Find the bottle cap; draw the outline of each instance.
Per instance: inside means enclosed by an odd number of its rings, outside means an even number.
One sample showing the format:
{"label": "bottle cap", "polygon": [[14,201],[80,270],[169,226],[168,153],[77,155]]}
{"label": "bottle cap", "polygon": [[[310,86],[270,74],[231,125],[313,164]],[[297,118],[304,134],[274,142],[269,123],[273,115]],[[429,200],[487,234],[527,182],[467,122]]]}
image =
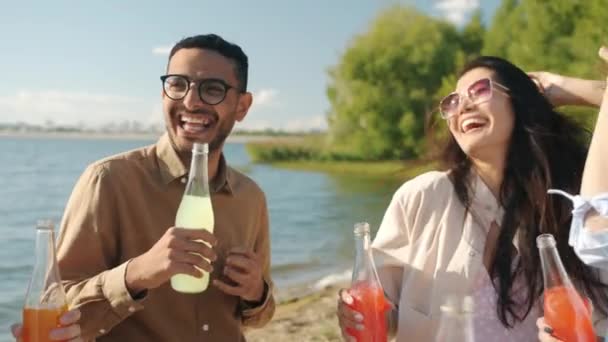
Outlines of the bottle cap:
{"label": "bottle cap", "polygon": [[458,299],[459,298],[454,295],[448,295],[443,305],[440,306],[440,310],[443,312],[454,313],[456,313],[460,311],[460,304]]}
{"label": "bottle cap", "polygon": [[370,232],[370,228],[368,223],[366,222],[359,222],[354,225],[354,234],[357,235],[362,235],[367,234]]}
{"label": "bottle cap", "polygon": [[474,305],[473,298],[470,296],[465,296],[463,299],[462,309],[463,313],[473,313]]}
{"label": "bottle cap", "polygon": [[194,143],[192,151],[193,155],[194,154],[208,153],[208,144],[206,143]]}
{"label": "bottle cap", "polygon": [[543,248],[554,247],[556,246],[556,242],[552,234],[542,234],[538,236],[536,240],[538,249],[539,248]]}
{"label": "bottle cap", "polygon": [[49,220],[38,220],[36,225],[36,229],[41,230],[54,230],[54,224],[52,220],[48,219]]}

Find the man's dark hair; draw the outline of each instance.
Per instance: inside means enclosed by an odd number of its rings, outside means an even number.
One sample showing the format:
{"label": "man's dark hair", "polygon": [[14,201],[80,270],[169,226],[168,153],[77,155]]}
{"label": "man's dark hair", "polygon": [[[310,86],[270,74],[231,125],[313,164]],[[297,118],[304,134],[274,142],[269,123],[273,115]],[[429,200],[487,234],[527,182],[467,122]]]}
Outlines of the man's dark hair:
{"label": "man's dark hair", "polygon": [[202,35],[198,35],[185,38],[176,43],[171,50],[169,56],[169,62],[175,53],[181,49],[194,48],[209,50],[214,51],[229,59],[233,60],[235,64],[235,73],[240,84],[239,89],[244,92],[247,91],[248,73],[248,57],[238,45],[228,42],[221,37],[215,34],[206,34]]}

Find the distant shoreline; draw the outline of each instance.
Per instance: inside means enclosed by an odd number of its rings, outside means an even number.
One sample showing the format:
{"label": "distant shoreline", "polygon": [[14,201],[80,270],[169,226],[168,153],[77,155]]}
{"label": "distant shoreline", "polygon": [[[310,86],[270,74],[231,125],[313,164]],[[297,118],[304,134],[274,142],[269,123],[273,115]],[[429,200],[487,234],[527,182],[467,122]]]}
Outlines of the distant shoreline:
{"label": "distant shoreline", "polygon": [[[66,139],[119,140],[148,140],[155,141],[163,134],[161,133],[156,134],[152,133],[114,133],[92,132],[22,132],[0,131],[0,138],[22,138],[45,139]],[[264,141],[277,139],[276,137],[263,135],[247,135],[233,134],[227,138],[227,143],[246,143],[254,141]]]}

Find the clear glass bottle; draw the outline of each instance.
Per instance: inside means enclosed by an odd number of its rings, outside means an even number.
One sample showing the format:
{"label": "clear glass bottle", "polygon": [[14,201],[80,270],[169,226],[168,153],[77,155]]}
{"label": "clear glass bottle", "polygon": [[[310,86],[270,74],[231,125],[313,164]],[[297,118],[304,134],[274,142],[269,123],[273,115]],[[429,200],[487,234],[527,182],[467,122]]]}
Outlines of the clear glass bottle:
{"label": "clear glass bottle", "polygon": [[474,342],[474,335],[472,322],[473,308],[473,301],[471,296],[465,296],[461,302],[457,296],[449,296],[447,299],[445,304],[440,307],[441,314],[439,327],[435,342]]}
{"label": "clear glass bottle", "polygon": [[23,342],[39,342],[50,341],[49,334],[52,329],[60,326],[60,316],[67,311],[67,300],[65,291],[62,284],[56,256],[54,233],[54,224],[50,221],[39,221],[36,228],[35,259],[32,275],[27,288],[22,320],[23,324],[22,336]]}
{"label": "clear glass bottle", "polygon": [[[208,171],[208,144],[195,143],[193,147],[191,163],[187,185],[176,215],[175,226],[179,228],[192,229],[205,229],[213,233],[214,227],[214,217],[209,186]],[[195,277],[185,274],[177,274],[171,278],[171,285],[174,290],[184,293],[200,293],[207,289],[209,281],[209,275],[207,271],[199,270],[204,274],[200,277]]]}
{"label": "clear glass bottle", "polygon": [[383,289],[381,285],[373,259],[370,240],[370,228],[368,223],[364,222],[355,224],[354,229],[355,244],[356,248],[355,264],[353,269],[352,282],[349,292],[353,299],[352,309],[363,315],[363,330],[349,330],[348,333],[358,341],[383,342],[387,340],[387,313],[389,305],[384,296]]}
{"label": "clear glass bottle", "polygon": [[554,238],[551,234],[542,234],[537,237],[537,246],[539,250],[542,268],[544,284],[544,317],[546,324],[552,328],[554,332],[553,335],[564,342],[593,341],[597,341],[593,328],[591,317],[590,302],[583,300],[573,285],[568,275],[565,270],[556,247],[556,242]]}

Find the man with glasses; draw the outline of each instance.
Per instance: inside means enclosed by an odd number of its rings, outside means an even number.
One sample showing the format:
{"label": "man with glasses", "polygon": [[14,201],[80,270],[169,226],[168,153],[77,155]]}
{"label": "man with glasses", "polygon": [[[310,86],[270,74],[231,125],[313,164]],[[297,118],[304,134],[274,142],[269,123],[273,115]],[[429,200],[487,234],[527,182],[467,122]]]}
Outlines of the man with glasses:
{"label": "man with glasses", "polygon": [[[90,165],[78,181],[66,208],[58,245],[58,259],[71,307],[78,307],[82,313],[81,325],[84,338],[106,341],[243,341],[243,326],[261,326],[270,320],[275,310],[270,275],[270,249],[267,206],[264,194],[255,182],[227,165],[222,152],[223,146],[235,123],[244,119],[252,102],[252,95],[247,90],[248,59],[241,49],[216,35],[210,34],[186,38],[177,43],[170,52],[166,75],[162,75],[162,101],[167,131],[156,144],[108,158]],[[176,213],[184,190],[194,142],[209,142],[209,175],[215,221],[214,234],[202,230],[190,230],[173,227]],[[173,290],[167,281],[178,272],[198,276],[201,269],[211,273],[211,286],[200,294],[182,294]]]}

